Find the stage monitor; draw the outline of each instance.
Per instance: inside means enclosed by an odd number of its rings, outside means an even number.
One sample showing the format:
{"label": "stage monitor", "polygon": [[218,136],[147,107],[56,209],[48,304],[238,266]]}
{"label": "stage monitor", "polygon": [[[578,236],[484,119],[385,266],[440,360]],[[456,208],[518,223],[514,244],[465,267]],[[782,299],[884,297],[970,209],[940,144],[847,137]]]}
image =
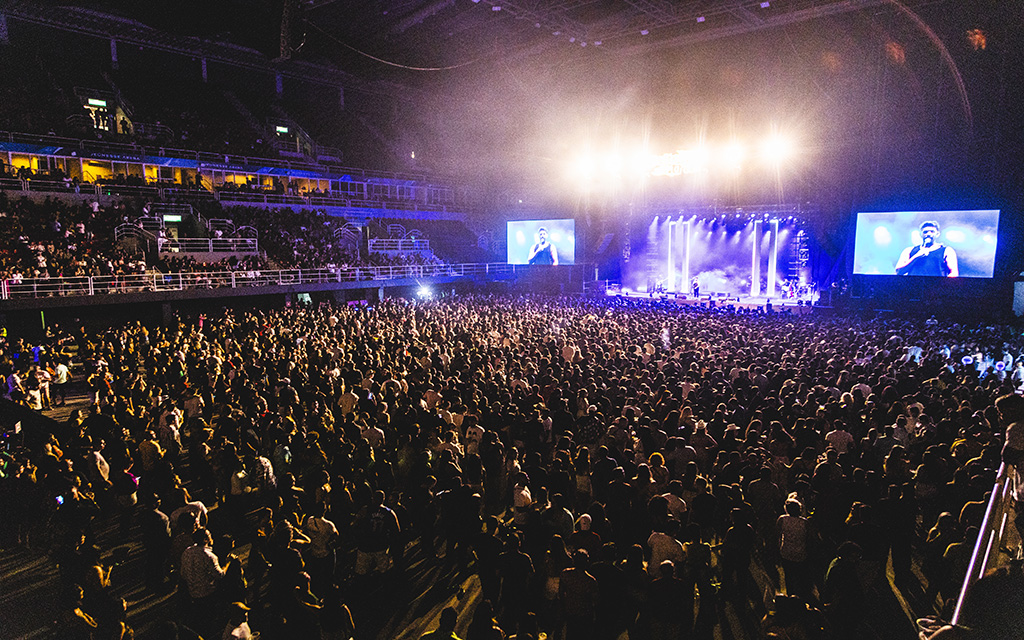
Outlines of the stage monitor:
{"label": "stage monitor", "polygon": [[575,221],[571,219],[507,221],[507,263],[512,264],[553,265],[572,265],[575,260]]}
{"label": "stage monitor", "polygon": [[857,217],[853,273],[860,275],[892,275],[987,278],[993,277],[1000,210],[965,210],[961,211],[893,212],[860,212]]}

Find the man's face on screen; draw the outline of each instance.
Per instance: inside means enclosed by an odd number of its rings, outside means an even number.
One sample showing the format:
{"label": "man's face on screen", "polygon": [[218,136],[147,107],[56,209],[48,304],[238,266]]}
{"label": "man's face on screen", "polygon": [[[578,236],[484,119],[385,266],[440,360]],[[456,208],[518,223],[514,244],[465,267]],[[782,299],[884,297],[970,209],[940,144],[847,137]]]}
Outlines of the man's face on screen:
{"label": "man's face on screen", "polygon": [[539,240],[542,245],[546,244],[548,239],[548,235],[546,229],[541,229],[538,233]]}
{"label": "man's face on screen", "polygon": [[931,246],[937,240],[940,231],[934,227],[928,226],[921,229],[922,241],[925,246]]}

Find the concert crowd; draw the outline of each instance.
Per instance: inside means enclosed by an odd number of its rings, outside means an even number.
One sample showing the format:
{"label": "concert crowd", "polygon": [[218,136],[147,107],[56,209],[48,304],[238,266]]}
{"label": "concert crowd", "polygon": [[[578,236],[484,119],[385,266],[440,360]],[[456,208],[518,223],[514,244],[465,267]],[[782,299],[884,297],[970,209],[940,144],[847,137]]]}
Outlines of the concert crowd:
{"label": "concert crowd", "polygon": [[[57,630],[65,638],[129,638],[135,633],[132,607],[118,595],[136,578],[154,595],[173,593],[172,615],[139,631],[142,638],[333,638],[410,637],[385,622],[414,607],[413,584],[452,600],[427,638],[618,639],[712,638],[727,609],[752,638],[872,638],[873,611],[891,598],[890,577],[918,615],[949,615],[949,600],[956,598],[1000,461],[1018,450],[1024,398],[1013,393],[1024,381],[1024,342],[1013,326],[944,324],[933,320],[740,314],[644,300],[468,296],[432,301],[387,300],[370,306],[320,306],[178,318],[168,326],[131,325],[102,331],[66,326],[34,346],[11,337],[1,353],[6,397],[42,412],[63,400],[67,382],[87,385],[92,405],[48,432],[24,433],[0,455],[0,549],[21,546],[47,554],[59,569],[61,592]],[[132,557],[143,569],[135,578],[120,568]]]}

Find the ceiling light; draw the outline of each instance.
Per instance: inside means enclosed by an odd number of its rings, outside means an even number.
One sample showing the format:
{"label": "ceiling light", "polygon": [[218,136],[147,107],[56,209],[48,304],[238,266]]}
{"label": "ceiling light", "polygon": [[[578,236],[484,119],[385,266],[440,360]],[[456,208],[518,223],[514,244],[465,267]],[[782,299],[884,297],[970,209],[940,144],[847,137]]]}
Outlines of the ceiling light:
{"label": "ceiling light", "polygon": [[492,11],[501,11],[501,6],[497,5],[493,6],[492,7]]}
{"label": "ceiling light", "polygon": [[645,29],[644,29],[640,31],[641,36],[645,36],[649,34],[649,30]]}
{"label": "ceiling light", "polygon": [[596,46],[601,46],[603,42],[599,40],[592,43]]}
{"label": "ceiling light", "polygon": [[569,40],[570,43],[575,43],[576,39],[575,37],[570,37]]}
{"label": "ceiling light", "polygon": [[770,2],[766,0],[760,3],[760,8],[765,9],[770,7]]}
{"label": "ceiling light", "polygon": [[705,17],[703,16],[701,16],[696,19],[696,20],[698,23],[702,23],[705,21]]}
{"label": "ceiling light", "polygon": [[561,35],[561,31],[555,31],[551,33],[553,34],[551,35],[555,36],[559,36]]}

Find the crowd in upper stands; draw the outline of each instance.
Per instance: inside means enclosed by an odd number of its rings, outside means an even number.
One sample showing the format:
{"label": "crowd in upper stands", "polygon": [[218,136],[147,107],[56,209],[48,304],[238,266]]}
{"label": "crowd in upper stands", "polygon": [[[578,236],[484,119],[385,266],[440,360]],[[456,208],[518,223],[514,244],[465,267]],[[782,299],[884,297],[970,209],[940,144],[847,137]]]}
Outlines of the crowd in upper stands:
{"label": "crowd in upper stands", "polygon": [[[726,313],[640,300],[469,296],[424,304],[391,299],[367,308],[324,306],[182,318],[166,326],[131,325],[103,330],[57,329],[38,346],[11,339],[1,353],[9,398],[42,411],[60,396],[61,365],[75,354],[74,376],[86,383],[93,407],[46,432],[25,433],[24,449],[2,454],[0,544],[47,550],[61,572],[60,633],[81,638],[125,638],[134,616],[119,595],[138,581],[155,595],[177,589],[177,599],[151,637],[187,637],[186,625],[206,638],[285,637],[389,637],[427,610],[411,606],[424,593],[453,596],[469,574],[477,574],[480,593],[444,613],[434,637],[453,638],[458,621],[472,620],[465,638],[538,638],[539,631],[564,638],[708,638],[732,616],[754,638],[874,638],[896,587],[919,615],[944,611],[957,592],[1002,455],[1014,462],[1024,414],[1024,345],[1015,326],[943,324],[935,321]],[[130,539],[141,573],[118,569]],[[1006,638],[979,621],[978,637]],[[779,594],[767,606],[761,589]]]}
{"label": "crowd in upper stands", "polygon": [[[360,258],[359,230],[347,235],[338,233],[345,221],[310,210],[272,209],[242,206],[223,208],[217,203],[207,203],[197,212],[200,217],[229,217],[236,230],[246,226],[255,229],[258,235],[259,255],[233,255],[211,262],[183,254],[147,254],[144,244],[115,241],[114,229],[120,224],[136,224],[149,212],[151,204],[139,199],[125,198],[106,207],[91,199],[74,205],[52,197],[39,202],[23,198],[11,199],[0,190],[0,281],[19,283],[27,279],[93,276],[124,276],[158,272],[257,271],[276,269],[342,269],[352,267],[367,267],[441,264],[442,260],[431,252],[395,252],[388,254],[363,250]],[[459,262],[475,256],[465,252],[465,247],[447,247],[449,261]],[[211,234],[197,218],[186,221],[192,234]],[[468,232],[459,223],[440,223],[442,231],[448,232],[453,224]],[[161,249],[174,248],[161,234]],[[375,227],[372,232],[384,234],[384,229]]]}

